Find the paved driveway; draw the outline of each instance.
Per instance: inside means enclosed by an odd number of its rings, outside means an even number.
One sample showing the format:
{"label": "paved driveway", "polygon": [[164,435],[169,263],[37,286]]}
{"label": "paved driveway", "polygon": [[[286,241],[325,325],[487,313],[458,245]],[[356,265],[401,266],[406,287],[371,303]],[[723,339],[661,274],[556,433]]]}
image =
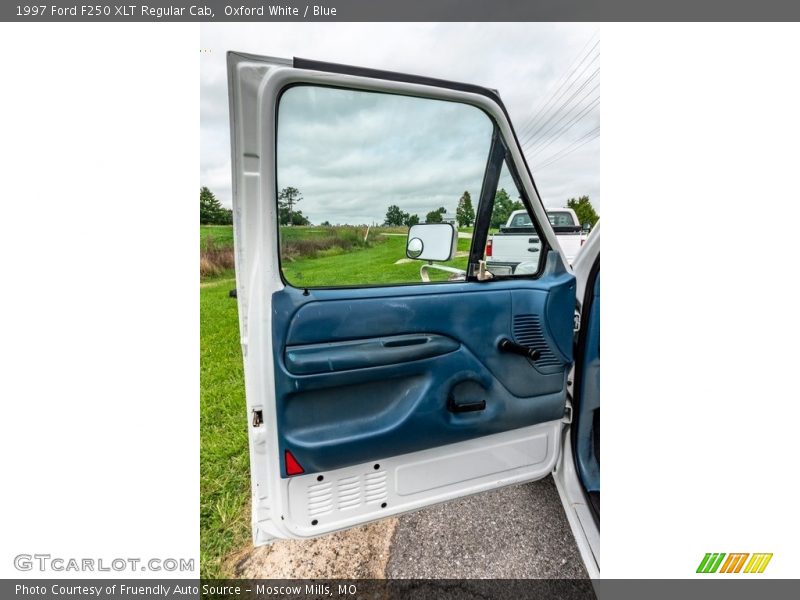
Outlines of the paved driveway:
{"label": "paved driveway", "polygon": [[536,482],[507,488],[432,507],[400,518],[394,533],[385,574],[390,578],[588,578],[567,521],[552,476]]}

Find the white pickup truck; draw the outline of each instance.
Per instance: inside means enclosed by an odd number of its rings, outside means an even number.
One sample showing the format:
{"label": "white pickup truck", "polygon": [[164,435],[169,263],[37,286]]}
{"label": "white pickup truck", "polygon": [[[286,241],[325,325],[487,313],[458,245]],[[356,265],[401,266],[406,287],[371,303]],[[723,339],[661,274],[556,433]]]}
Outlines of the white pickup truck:
{"label": "white pickup truck", "polygon": [[[500,228],[499,232],[489,237],[486,248],[486,265],[488,270],[497,275],[508,275],[514,273],[521,264],[524,270],[528,264],[532,273],[538,267],[541,244],[538,235],[526,210],[518,210],[511,213],[506,224]],[[570,265],[586,239],[589,231],[583,229],[575,212],[568,208],[547,210],[548,217],[567,261]]]}

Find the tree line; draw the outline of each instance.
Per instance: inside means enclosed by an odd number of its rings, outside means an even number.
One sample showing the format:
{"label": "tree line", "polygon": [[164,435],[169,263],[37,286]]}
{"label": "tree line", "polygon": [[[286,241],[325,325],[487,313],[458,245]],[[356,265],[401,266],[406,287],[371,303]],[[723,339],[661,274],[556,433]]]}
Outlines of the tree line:
{"label": "tree line", "polygon": [[[416,214],[410,214],[402,210],[396,205],[390,205],[387,210],[384,222],[385,226],[411,226],[420,223],[420,217]],[[473,225],[475,220],[475,213],[469,192],[466,190],[459,200],[456,211],[455,219],[458,223],[459,227],[468,227]],[[445,207],[441,206],[425,214],[425,223],[439,223],[443,221],[443,217],[447,212]]]}
{"label": "tree line", "polygon": [[[512,212],[523,209],[525,205],[519,200],[512,200],[506,189],[502,188],[496,191],[490,223],[491,228],[499,228],[507,222]],[[599,216],[593,207],[588,196],[583,195],[578,198],[569,198],[565,206],[574,210],[581,224],[588,223],[592,228],[598,222]],[[455,219],[459,227],[471,227],[475,221],[475,213],[469,192],[465,191],[459,200],[456,212]],[[387,211],[384,222],[386,226],[411,226],[420,223],[419,216],[402,211],[397,205],[390,205]],[[441,223],[447,211],[443,206],[426,213],[425,223]]]}
{"label": "tree line", "polygon": [[[200,223],[206,225],[227,225],[232,224],[232,210],[224,208],[208,187],[204,186],[200,188]],[[303,215],[302,211],[295,210],[295,205],[303,199],[299,191],[293,187],[285,187],[279,194],[278,199],[279,219],[280,225],[292,225],[299,226],[310,225],[309,219]]]}
{"label": "tree line", "polygon": [[[289,186],[282,189],[278,196],[279,225],[305,226],[310,225],[310,221],[296,206],[304,198],[297,188]],[[232,225],[232,210],[224,208],[209,189],[203,185],[200,189],[200,224]],[[518,200],[512,200],[506,190],[502,188],[496,192],[490,226],[495,229],[505,224],[513,211],[523,209],[523,204]],[[587,195],[576,198],[569,198],[565,206],[574,210],[581,224],[587,223],[593,227],[600,218]],[[411,214],[401,210],[398,205],[390,205],[387,210],[384,222],[385,226],[412,226],[420,223],[420,217],[416,214]],[[455,215],[455,219],[459,227],[471,227],[475,221],[475,212],[469,192],[465,191],[459,199]],[[440,223],[447,212],[445,208],[441,206],[425,214],[425,223]],[[321,226],[332,226],[326,220]]]}
{"label": "tree line", "polygon": [[579,197],[578,199],[572,198],[567,201],[567,207],[574,210],[578,218],[580,224],[584,224],[588,223],[591,227],[594,227],[600,218],[599,216],[593,207],[588,196],[584,195]]}
{"label": "tree line", "polygon": [[210,224],[223,225],[232,224],[232,210],[224,208],[209,189],[204,186],[200,188],[200,224]]}

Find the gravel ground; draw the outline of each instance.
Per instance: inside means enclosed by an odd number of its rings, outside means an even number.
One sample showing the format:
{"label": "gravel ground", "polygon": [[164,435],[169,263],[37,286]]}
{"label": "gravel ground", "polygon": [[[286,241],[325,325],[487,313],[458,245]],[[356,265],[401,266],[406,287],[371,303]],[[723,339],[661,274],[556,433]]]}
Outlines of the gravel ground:
{"label": "gravel ground", "polygon": [[269,546],[256,548],[236,561],[235,570],[237,576],[245,578],[269,578],[273,579],[300,578],[381,579],[385,577],[385,569],[389,556],[391,542],[398,519],[392,518],[311,540],[289,540],[276,542]]}
{"label": "gravel ground", "polygon": [[587,578],[552,478],[548,477],[537,482],[505,488],[432,507],[398,518],[388,519],[318,539],[305,541],[283,541],[254,550],[236,559],[236,572],[240,577],[259,578]]}
{"label": "gravel ground", "polygon": [[385,576],[393,578],[588,578],[567,521],[552,476],[536,482],[509,487],[436,506],[400,518],[395,532]]}

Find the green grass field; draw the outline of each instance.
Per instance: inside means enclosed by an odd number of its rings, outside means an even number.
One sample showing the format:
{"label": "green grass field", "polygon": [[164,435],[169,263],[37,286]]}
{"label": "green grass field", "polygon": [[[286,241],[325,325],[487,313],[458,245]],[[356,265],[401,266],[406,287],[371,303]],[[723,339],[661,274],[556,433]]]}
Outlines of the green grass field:
{"label": "green grass field", "polygon": [[233,246],[233,228],[229,225],[200,225],[200,245],[201,249],[207,248],[211,239],[216,244],[222,246]]}
{"label": "green grass field", "polygon": [[224,561],[227,556],[245,545],[250,538],[249,507],[250,486],[246,407],[245,403],[242,359],[239,342],[237,302],[227,294],[235,285],[233,279],[220,278],[201,286],[200,360],[201,382],[200,408],[201,420],[201,450],[200,454],[201,474],[201,546],[200,565],[202,578],[214,578],[232,575],[226,568]]}
{"label": "green grass field", "polygon": [[[246,409],[236,300],[229,297],[229,290],[235,287],[232,269],[202,280],[200,292],[201,314],[200,364],[201,370],[201,546],[200,565],[202,578],[223,578],[233,576],[229,558],[250,543],[250,488]],[[377,284],[419,281],[420,262],[394,263],[405,258],[405,235],[386,235],[372,246],[346,251],[327,254],[284,262],[285,277],[297,286]],[[213,237],[213,244],[220,246],[233,244],[232,228],[228,226],[201,226],[201,250]],[[298,238],[320,235],[309,228],[297,227],[282,235]],[[459,257],[447,264],[464,269],[467,257]],[[470,239],[459,239],[458,252],[468,252]],[[447,275],[440,272],[437,279],[446,279]]]}
{"label": "green grass field", "polygon": [[[367,285],[384,285],[394,283],[413,283],[420,282],[419,270],[422,263],[418,261],[405,262],[405,228],[378,228],[370,230],[368,242],[362,242],[366,228],[283,227],[281,231],[282,241],[282,266],[286,280],[297,287]],[[226,248],[233,245],[232,226],[201,226],[200,244],[201,250]],[[462,256],[442,264],[462,269],[466,269],[467,257]],[[469,251],[470,239],[459,238],[457,252],[464,253]],[[442,271],[430,270],[432,280],[446,280],[448,275]],[[233,276],[230,269],[221,269],[208,279]]]}
{"label": "green grass field", "polygon": [[[301,259],[291,262],[286,262],[282,265],[286,280],[297,287],[360,285],[384,285],[394,283],[416,283],[421,281],[419,273],[421,262],[413,261],[396,265],[396,261],[405,259],[406,236],[384,236],[386,241],[374,247],[335,255]],[[441,264],[466,270],[467,256]],[[468,252],[470,239],[459,239],[458,252]],[[447,280],[447,273],[431,270],[431,278],[435,280]]]}

